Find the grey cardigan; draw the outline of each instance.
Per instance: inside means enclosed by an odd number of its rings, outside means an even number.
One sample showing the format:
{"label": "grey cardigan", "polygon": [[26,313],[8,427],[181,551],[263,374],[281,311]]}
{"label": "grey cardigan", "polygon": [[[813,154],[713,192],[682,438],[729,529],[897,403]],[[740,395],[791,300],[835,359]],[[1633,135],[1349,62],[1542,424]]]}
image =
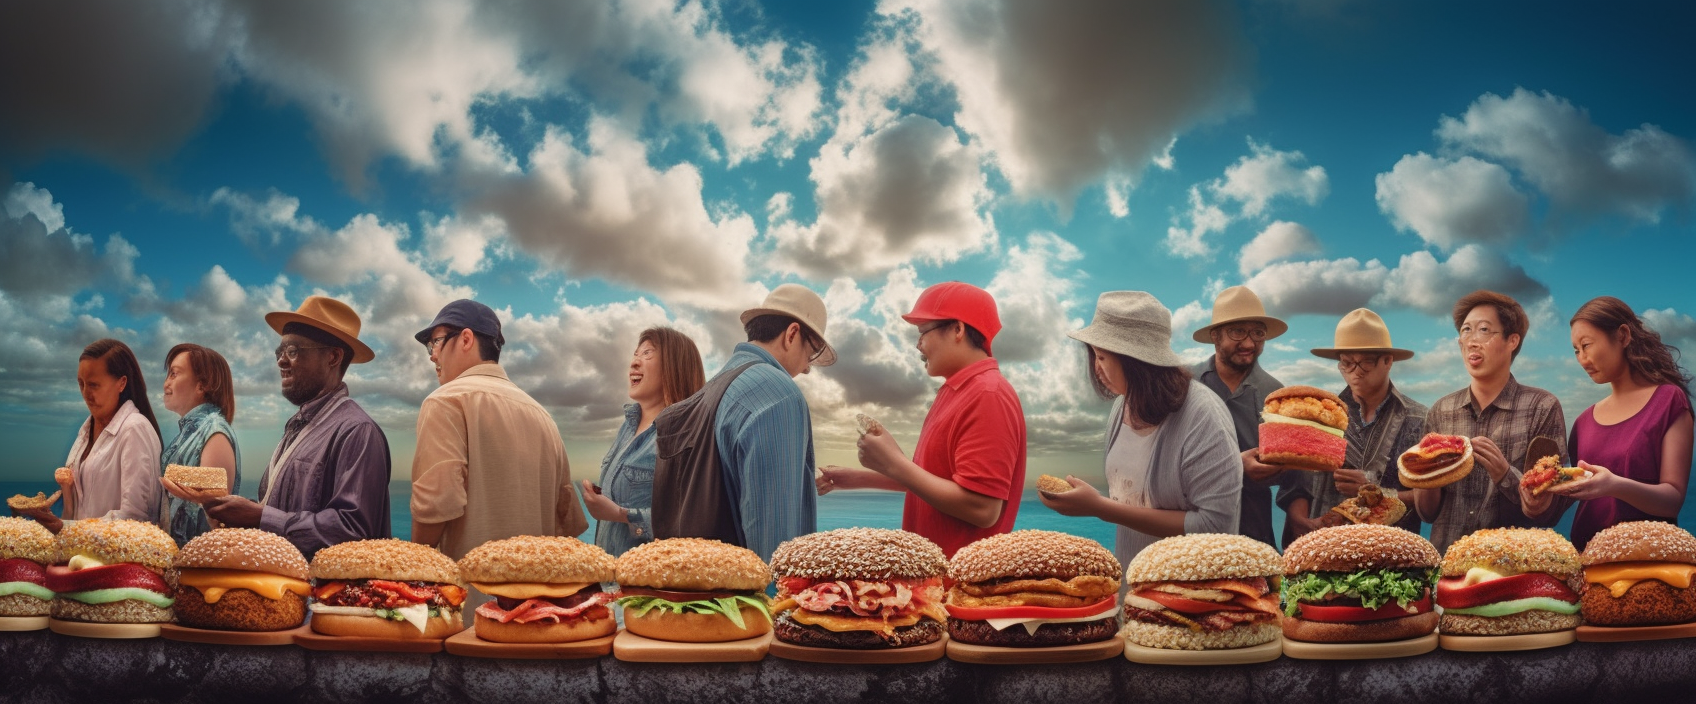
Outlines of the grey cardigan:
{"label": "grey cardigan", "polygon": [[[1223,402],[1206,386],[1192,379],[1185,402],[1179,410],[1163,421],[1161,431],[1153,446],[1147,483],[1152,508],[1185,511],[1184,533],[1237,533],[1241,492],[1244,476],[1233,427]],[[1128,564],[1140,551],[1159,538],[1118,525],[1114,553],[1122,564]],[[1104,449],[1109,451],[1121,428],[1124,400],[1122,396],[1114,402],[1106,431]]]}

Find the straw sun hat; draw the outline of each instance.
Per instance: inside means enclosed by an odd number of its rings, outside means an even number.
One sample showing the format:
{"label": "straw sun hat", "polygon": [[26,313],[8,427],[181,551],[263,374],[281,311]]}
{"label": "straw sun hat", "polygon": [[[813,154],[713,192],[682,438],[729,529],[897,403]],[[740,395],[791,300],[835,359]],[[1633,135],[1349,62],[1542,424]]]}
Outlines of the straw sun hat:
{"label": "straw sun hat", "polygon": [[1172,367],[1183,366],[1183,361],[1171,350],[1171,316],[1169,310],[1149,293],[1140,291],[1116,291],[1100,294],[1092,323],[1083,329],[1068,333],[1069,337],[1100,349],[1131,357],[1143,362],[1159,366]]}

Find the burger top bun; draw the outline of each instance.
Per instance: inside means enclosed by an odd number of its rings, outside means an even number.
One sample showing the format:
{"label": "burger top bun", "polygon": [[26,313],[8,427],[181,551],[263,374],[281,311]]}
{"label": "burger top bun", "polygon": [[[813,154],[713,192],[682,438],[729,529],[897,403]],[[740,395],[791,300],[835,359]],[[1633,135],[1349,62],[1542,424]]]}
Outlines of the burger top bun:
{"label": "burger top bun", "polygon": [[521,582],[555,584],[614,581],[616,576],[614,558],[599,546],[585,543],[574,537],[517,536],[512,538],[487,542],[469,551],[458,563],[461,574],[467,581],[492,583]]}
{"label": "burger top bun", "polygon": [[0,559],[26,559],[43,564],[53,564],[59,562],[59,550],[57,541],[54,535],[35,521],[29,519],[13,517],[0,517]]}
{"label": "burger top bun", "polygon": [[1312,386],[1298,385],[1283,387],[1268,394],[1264,404],[1264,411],[1292,418],[1314,422],[1338,429],[1346,429],[1348,422],[1347,409],[1336,394]]}
{"label": "burger top bun", "polygon": [[617,582],[622,585],[674,590],[699,591],[739,591],[762,590],[771,582],[770,569],[753,550],[713,540],[694,538],[669,538],[640,545],[621,555],[616,562]]}
{"label": "burger top bun", "polygon": [[1551,529],[1502,528],[1480,530],[1458,539],[1449,548],[1441,564],[1441,572],[1444,577],[1462,576],[1472,567],[1481,567],[1505,574],[1541,572],[1564,579],[1580,573],[1580,555],[1569,541]]}
{"label": "burger top bun", "polygon": [[1131,584],[1166,581],[1199,581],[1273,576],[1283,574],[1283,565],[1276,550],[1269,545],[1241,535],[1199,533],[1164,538],[1143,549],[1132,561],[1124,575],[1125,582]]}
{"label": "burger top bun", "polygon": [[1696,538],[1687,531],[1675,525],[1658,521],[1637,521],[1618,524],[1601,531],[1591,538],[1583,553],[1583,565],[1594,565],[1635,561],[1666,562],[1696,564]]}
{"label": "burger top bun", "polygon": [[998,579],[1051,578],[1066,580],[1081,576],[1097,576],[1117,580],[1120,576],[1121,565],[1112,553],[1094,540],[1051,531],[1022,530],[988,537],[969,544],[956,552],[949,564],[949,576],[956,581],[983,582]]}
{"label": "burger top bun", "polygon": [[924,537],[904,530],[861,528],[846,528],[804,535],[784,542],[773,552],[771,572],[779,577],[883,579],[895,577],[924,578],[941,576],[947,570],[947,560],[939,546]]}
{"label": "burger top bun", "polygon": [[1266,398],[1267,401],[1280,400],[1290,398],[1315,398],[1332,401],[1341,404],[1341,399],[1336,394],[1317,387],[1301,385],[1283,387],[1268,394]]}
{"label": "burger top bun", "polygon": [[301,552],[291,543],[281,536],[267,531],[247,528],[221,528],[201,534],[187,542],[175,558],[176,568],[239,570],[270,573],[304,581],[309,578],[309,567]]}
{"label": "burger top bun", "polygon": [[162,573],[171,567],[178,549],[172,538],[157,526],[146,522],[124,519],[111,520],[84,520],[66,524],[58,536],[61,553],[66,556],[84,554],[105,564],[136,563]]}
{"label": "burger top bun", "polygon": [[1351,524],[1321,529],[1302,536],[1288,546],[1283,556],[1283,570],[1286,575],[1308,572],[1353,572],[1366,569],[1434,568],[1442,559],[1432,544],[1419,535],[1393,526],[1370,524]]}
{"label": "burger top bun", "polygon": [[319,550],[310,564],[310,576],[314,579],[348,580],[365,579],[382,579],[400,581],[417,581],[463,585],[455,562],[433,548],[416,543],[394,539],[371,539],[337,544]]}

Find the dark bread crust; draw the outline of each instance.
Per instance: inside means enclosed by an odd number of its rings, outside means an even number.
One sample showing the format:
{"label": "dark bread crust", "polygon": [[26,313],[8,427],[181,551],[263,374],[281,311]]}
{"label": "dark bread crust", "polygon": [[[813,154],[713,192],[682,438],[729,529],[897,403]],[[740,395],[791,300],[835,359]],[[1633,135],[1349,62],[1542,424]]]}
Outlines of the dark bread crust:
{"label": "dark bread crust", "polygon": [[1048,647],[1073,645],[1102,641],[1114,637],[1118,629],[1117,617],[1111,617],[1089,622],[1042,624],[1033,636],[1021,625],[1015,625],[998,631],[986,621],[978,620],[968,621],[950,617],[948,623],[948,631],[951,638],[964,643],[1001,647]]}
{"label": "dark bread crust", "polygon": [[1636,626],[1681,624],[1696,621],[1696,588],[1675,588],[1659,580],[1649,579],[1634,584],[1623,597],[1614,598],[1606,586],[1591,583],[1581,595],[1581,609],[1586,622],[1593,625],[1618,626]]}
{"label": "dark bread crust", "polygon": [[868,631],[850,631],[838,632],[815,626],[799,623],[792,619],[788,610],[777,616],[773,627],[774,637],[779,640],[801,646],[858,650],[872,650],[896,648],[932,643],[941,639],[944,632],[943,624],[925,617],[912,626],[898,627],[890,634]]}
{"label": "dark bread crust", "polygon": [[594,639],[614,634],[617,629],[616,621],[609,611],[605,617],[594,619],[576,618],[557,623],[534,623],[522,624],[514,622],[504,623],[479,615],[475,616],[473,627],[478,638],[488,642],[511,643],[565,643]]}
{"label": "dark bread crust", "polygon": [[1337,623],[1312,621],[1286,616],[1281,620],[1285,639],[1319,643],[1371,643],[1403,640],[1425,636],[1436,630],[1440,616],[1434,611],[1400,618],[1354,623]]}

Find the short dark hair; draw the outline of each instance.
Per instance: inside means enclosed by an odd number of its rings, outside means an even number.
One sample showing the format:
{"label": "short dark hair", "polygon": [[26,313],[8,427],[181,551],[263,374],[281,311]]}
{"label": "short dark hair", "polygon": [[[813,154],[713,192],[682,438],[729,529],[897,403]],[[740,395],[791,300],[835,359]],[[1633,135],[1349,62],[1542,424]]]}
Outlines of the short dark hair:
{"label": "short dark hair", "polygon": [[500,356],[500,349],[497,345],[493,337],[473,330],[473,335],[477,342],[479,356],[482,361],[498,363]]}
{"label": "short dark hair", "polygon": [[804,324],[794,317],[778,314],[767,314],[754,317],[744,324],[744,329],[748,336],[748,342],[770,342],[784,333],[791,324],[799,324],[803,338],[819,349],[823,349],[824,341]]}
{"label": "short dark hair", "polygon": [[987,341],[984,335],[979,331],[970,325],[959,320],[945,320],[941,321],[935,321],[941,323],[937,328],[950,328],[957,324],[963,327],[967,341],[974,348],[980,350],[986,350]]}
{"label": "short dark hair", "polygon": [[1479,306],[1488,305],[1493,307],[1501,324],[1504,343],[1507,335],[1518,335],[1521,339],[1520,343],[1511,351],[1510,360],[1516,359],[1523,347],[1529,326],[1528,318],[1522,306],[1514,298],[1497,292],[1486,290],[1477,290],[1461,298],[1453,307],[1453,319],[1456,331],[1460,331],[1466,318],[1472,310]]}
{"label": "short dark hair", "polygon": [[[1101,350],[1118,361],[1126,382],[1126,405],[1134,417],[1143,422],[1157,425],[1181,408],[1187,399],[1191,374],[1185,367],[1169,367],[1152,364],[1108,350]],[[1094,347],[1084,344],[1085,366],[1093,389],[1101,399],[1110,400],[1117,396],[1103,383],[1094,370]]]}
{"label": "short dark hair", "polygon": [[340,368],[341,374],[345,375],[351,364],[354,352],[351,346],[334,335],[317,327],[297,322],[292,322],[284,325],[282,335],[299,335],[319,344],[338,349],[343,352]]}

